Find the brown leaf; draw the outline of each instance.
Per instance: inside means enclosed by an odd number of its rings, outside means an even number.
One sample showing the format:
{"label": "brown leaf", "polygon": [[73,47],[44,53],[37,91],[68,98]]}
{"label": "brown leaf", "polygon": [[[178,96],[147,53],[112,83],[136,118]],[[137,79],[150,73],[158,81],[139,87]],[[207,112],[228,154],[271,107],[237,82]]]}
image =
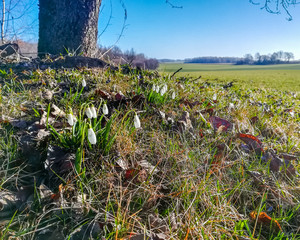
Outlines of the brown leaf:
{"label": "brown leaf", "polygon": [[181,117],[177,122],[177,126],[179,130],[179,131],[183,132],[188,130],[193,129],[193,127],[191,121],[189,117],[189,112],[185,111],[185,113],[184,111]]}
{"label": "brown leaf", "polygon": [[192,102],[186,99],[183,100],[181,100],[184,105],[188,106],[192,109],[194,107],[203,104],[198,101]]}
{"label": "brown leaf", "polygon": [[296,175],[296,170],[291,161],[286,159],[286,160],[281,159],[278,155],[274,154],[276,153],[270,149],[269,151],[264,154],[265,160],[265,161],[269,162],[269,167],[272,172],[278,172],[280,171],[287,174],[290,177],[292,177]]}
{"label": "brown leaf", "polygon": [[131,100],[133,104],[143,104],[144,103],[146,99],[144,95],[142,94],[138,94],[140,95],[135,95]]}
{"label": "brown leaf", "polygon": [[233,129],[233,124],[230,122],[224,119],[214,116],[210,116],[209,119],[209,121],[212,125],[215,131],[222,132],[226,132]]}
{"label": "brown leaf", "polygon": [[98,90],[95,90],[95,94],[99,96],[105,100],[110,100],[112,98],[110,94],[107,92],[100,89],[96,89]]}
{"label": "brown leaf", "polygon": [[253,125],[254,124],[259,121],[259,118],[256,116],[255,116],[251,118],[250,121]]}
{"label": "brown leaf", "polygon": [[284,159],[285,160],[297,160],[298,158],[298,156],[293,155],[286,153],[281,153],[280,152],[279,157]]}
{"label": "brown leaf", "polygon": [[120,91],[115,95],[115,100],[120,101],[127,99],[126,98],[124,94]]}
{"label": "brown leaf", "polygon": [[281,227],[277,220],[273,219],[264,212],[260,212],[258,216],[256,211],[254,211],[250,213],[250,216],[252,220],[256,221],[257,218],[257,223],[259,223],[268,228],[273,227],[277,232],[282,231]]}
{"label": "brown leaf", "polygon": [[255,151],[258,155],[261,155],[262,152],[264,152],[261,141],[256,137],[252,135],[248,134],[246,134],[238,133],[237,137],[241,139],[241,140],[245,142],[250,149]]}

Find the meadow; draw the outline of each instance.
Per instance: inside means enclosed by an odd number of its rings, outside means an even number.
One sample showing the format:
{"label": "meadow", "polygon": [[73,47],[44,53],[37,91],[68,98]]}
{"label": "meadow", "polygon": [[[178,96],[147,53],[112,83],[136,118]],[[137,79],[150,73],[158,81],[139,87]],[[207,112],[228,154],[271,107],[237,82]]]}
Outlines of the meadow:
{"label": "meadow", "polygon": [[245,87],[263,88],[268,89],[268,88],[286,91],[300,91],[300,64],[290,64],[268,65],[263,66],[253,65],[241,65],[219,64],[195,64],[173,63],[160,64],[159,72],[172,73],[180,68],[184,68],[178,73],[178,76],[189,76],[195,78],[202,76],[202,79],[218,83],[224,83],[234,81],[238,86]]}
{"label": "meadow", "polygon": [[[300,190],[299,165],[300,149],[300,100],[298,94],[277,90],[273,81],[267,80],[275,89],[258,88],[254,83],[247,85],[235,80],[244,74],[249,77],[260,71],[274,74],[283,71],[289,74],[300,70],[261,70],[251,71],[228,65],[217,66],[205,65],[200,72],[196,65],[190,65],[190,79],[184,71],[181,76],[133,69],[128,66],[112,69],[21,69],[10,66],[0,70],[0,239],[28,240],[33,239],[72,239],[116,239],[123,240],[154,239],[158,240],[173,239],[183,240],[198,239],[234,239],[243,240],[300,239]],[[171,74],[182,65],[167,65]],[[296,90],[281,78],[280,82],[288,89]],[[194,80],[200,73],[204,79]],[[234,80],[234,85],[223,85]],[[211,80],[205,81],[211,73]],[[260,73],[256,78],[264,78]],[[217,67],[220,71],[211,71]],[[215,78],[224,79],[218,82]]]}

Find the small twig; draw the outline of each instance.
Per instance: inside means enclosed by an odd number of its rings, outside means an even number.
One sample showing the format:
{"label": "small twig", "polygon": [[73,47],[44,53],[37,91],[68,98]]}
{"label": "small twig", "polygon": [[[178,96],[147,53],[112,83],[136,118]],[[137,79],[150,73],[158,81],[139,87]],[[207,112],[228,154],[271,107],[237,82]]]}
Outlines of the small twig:
{"label": "small twig", "polygon": [[173,4],[168,0],[166,0],[167,5],[168,4],[173,8],[181,9],[184,7],[182,6],[177,6]]}
{"label": "small twig", "polygon": [[179,72],[184,68],[181,68],[179,69],[174,72],[170,78],[172,78]]}

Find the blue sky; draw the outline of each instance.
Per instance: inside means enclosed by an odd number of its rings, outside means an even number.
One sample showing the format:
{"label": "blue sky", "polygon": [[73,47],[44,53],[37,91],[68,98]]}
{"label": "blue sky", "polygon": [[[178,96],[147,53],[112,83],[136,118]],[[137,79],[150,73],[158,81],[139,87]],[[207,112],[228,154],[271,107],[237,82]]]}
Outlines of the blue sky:
{"label": "blue sky", "polygon": [[[183,9],[175,9],[166,4],[164,0],[154,0],[148,1],[144,0],[124,0],[128,13],[127,27],[121,39],[118,44],[122,50],[133,48],[138,52],[144,52],[148,57],[165,58],[184,58],[200,56],[242,56],[247,53],[255,54],[257,52],[265,54],[280,50],[289,51],[294,53],[296,58],[300,60],[300,5],[290,9],[293,16],[293,21],[286,21],[287,15],[283,13],[279,15],[267,13],[258,6],[250,4],[248,0],[228,0],[224,1],[218,0],[193,0],[185,1],[181,0],[173,1],[174,4],[183,5]],[[116,41],[117,37],[121,30],[124,13],[119,0],[112,0],[113,18],[109,27],[105,33],[100,37],[100,43],[104,45],[109,45]],[[103,0],[102,23],[100,17],[100,30],[106,25],[110,9],[110,0]]]}
{"label": "blue sky", "polygon": [[[123,50],[134,48],[136,52],[144,53],[147,57],[180,59],[201,56],[236,56],[240,57],[247,53],[254,54],[258,52],[265,54],[280,50],[294,52],[296,59],[300,59],[300,5],[289,8],[294,20],[286,21],[287,15],[283,12],[279,15],[268,13],[259,6],[253,5],[247,0],[185,0],[173,0],[172,4],[183,6],[182,10],[172,8],[163,0],[123,0],[127,10],[128,16],[125,29],[121,38],[117,45]],[[105,32],[100,36],[99,44],[109,46],[115,43],[121,31],[124,17],[124,10],[120,0],[102,0],[102,9],[99,22],[99,33],[106,27],[112,10],[112,18]],[[30,37],[31,41],[37,41],[37,19],[38,9],[36,3],[26,18],[28,23],[33,21],[36,25],[30,30]],[[256,0],[257,3],[264,0]]]}

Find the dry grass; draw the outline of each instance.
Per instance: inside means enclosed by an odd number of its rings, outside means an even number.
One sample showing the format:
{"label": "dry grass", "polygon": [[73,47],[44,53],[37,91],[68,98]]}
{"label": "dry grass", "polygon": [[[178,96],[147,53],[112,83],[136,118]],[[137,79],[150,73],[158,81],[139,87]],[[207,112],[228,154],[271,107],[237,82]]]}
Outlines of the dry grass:
{"label": "dry grass", "polygon": [[[279,157],[281,153],[288,153],[297,157],[291,162],[299,171],[299,96],[269,89],[241,89],[235,85],[226,89],[214,82],[192,81],[188,78],[172,78],[149,72],[135,73],[125,75],[120,72],[83,70],[51,70],[35,72],[27,79],[21,77],[20,73],[1,74],[1,116],[0,129],[1,133],[0,144],[1,205],[0,209],[1,239],[129,239],[134,236],[145,240],[151,236],[155,239],[300,239],[299,219],[300,196],[298,175],[290,176],[283,168],[280,173],[272,170],[262,157],[258,156],[236,137],[236,133],[248,133],[258,137],[262,141],[265,152],[274,150]],[[79,144],[81,151],[71,148],[56,148],[56,161],[62,165],[53,172],[43,164],[51,158],[50,146],[62,144],[52,135],[41,139],[36,135],[41,129],[33,130],[29,127],[44,116],[62,134],[72,134],[66,118],[55,117],[49,107],[54,104],[67,113],[71,109],[80,120],[81,107],[87,103],[92,104],[99,110],[97,122],[102,114],[102,105],[105,101],[111,113],[98,123],[106,127],[113,111],[116,115],[109,131],[109,139],[116,136],[112,146],[106,154],[100,144],[91,146],[85,136]],[[209,120],[210,108],[214,115],[226,119],[235,125],[232,131],[225,132],[222,127],[215,130]],[[273,222],[278,221],[282,230],[278,230],[275,226],[262,223],[260,218],[253,219],[249,214],[254,211],[267,213]],[[33,150],[31,154],[24,155],[24,136],[34,136],[34,140],[28,141]],[[167,83],[168,91],[162,96],[151,91],[153,84],[161,86]],[[141,120],[141,128],[135,129],[132,118],[136,112]],[[27,128],[15,126],[14,119],[26,120]],[[55,95],[50,99],[46,99],[43,94],[49,90]],[[75,161],[81,161],[82,167],[80,171],[75,169]],[[106,91],[110,97],[105,100],[98,90]],[[81,83],[83,77],[87,83],[87,88],[82,90]],[[115,96],[120,90],[124,95],[122,101]],[[146,98],[133,101],[133,97],[140,94]],[[89,119],[82,115],[82,124],[88,124]],[[40,128],[52,132],[45,122]],[[39,155],[33,167],[31,161],[35,155]],[[251,122],[253,116],[259,120]],[[175,90],[176,98],[171,98]],[[8,198],[8,193],[15,197]]]}

